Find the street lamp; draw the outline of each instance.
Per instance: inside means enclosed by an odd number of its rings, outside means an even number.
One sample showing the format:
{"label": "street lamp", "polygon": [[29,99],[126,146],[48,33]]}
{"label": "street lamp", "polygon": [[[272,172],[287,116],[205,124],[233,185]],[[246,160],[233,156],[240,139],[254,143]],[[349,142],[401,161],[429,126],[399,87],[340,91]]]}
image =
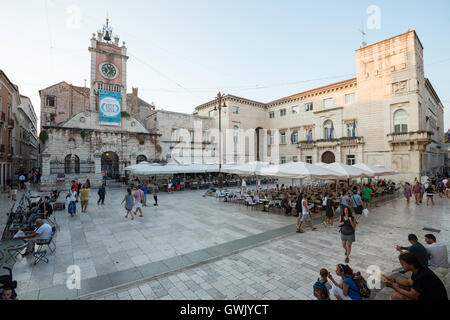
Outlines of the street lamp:
{"label": "street lamp", "polygon": [[[222,103],[222,99],[223,99],[225,95],[219,92],[217,95],[218,107],[216,107],[215,106],[214,111],[219,111],[219,172],[221,172],[222,164],[222,147],[221,140],[222,136],[221,125],[221,117]],[[225,102],[223,107],[226,107]]]}

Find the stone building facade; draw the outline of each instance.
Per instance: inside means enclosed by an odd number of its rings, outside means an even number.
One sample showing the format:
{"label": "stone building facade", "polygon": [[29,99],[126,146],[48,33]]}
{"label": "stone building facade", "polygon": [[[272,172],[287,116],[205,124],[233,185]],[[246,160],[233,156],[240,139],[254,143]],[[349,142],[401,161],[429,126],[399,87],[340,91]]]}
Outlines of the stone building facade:
{"label": "stone building facade", "polygon": [[124,175],[124,167],[145,160],[160,159],[159,134],[147,130],[141,120],[155,108],[138,97],[138,90],[133,87],[132,94],[127,94],[127,49],[124,42],[119,47],[119,37],[115,36],[113,41],[108,19],[104,30],[92,36],[89,50],[91,54],[90,78],[90,88],[81,88],[63,82],[39,91],[41,98],[41,120],[41,130],[47,134],[48,140],[42,142],[42,165],[41,190],[48,190],[57,187],[67,188],[71,180],[76,179],[83,182],[88,178],[94,188],[100,186],[104,175],[114,178],[118,178]]}
{"label": "stone building facade", "polygon": [[20,95],[20,104],[14,108],[14,116],[15,126],[13,130],[13,144],[15,152],[13,156],[13,170],[22,170],[29,171],[39,166],[38,159],[38,149],[39,149],[37,133],[37,117],[30,99],[26,96]]}
{"label": "stone building facade", "polygon": [[[425,77],[423,63],[423,47],[415,31],[408,32],[356,50],[356,78],[313,89],[267,103],[258,102],[230,95],[224,97],[227,113],[222,115],[222,128],[235,133],[230,144],[230,137],[224,139],[231,148],[223,153],[224,161],[231,162],[249,159],[279,162],[303,161],[312,163],[319,162],[339,162],[351,164],[362,162],[370,164],[378,164],[397,170],[401,173],[393,178],[397,180],[411,180],[415,177],[441,172],[445,166],[444,159],[446,150],[442,140],[444,133],[443,117],[444,107],[429,80]],[[196,107],[194,114],[212,117],[217,126],[218,116],[214,109],[217,105],[217,99]],[[243,148],[238,141],[247,138],[253,141]]]}
{"label": "stone building facade", "polygon": [[0,69],[0,115],[1,113],[0,122],[0,186],[2,189],[6,187],[7,180],[12,177],[13,171],[13,157],[14,153],[13,140],[13,130],[15,126],[13,110],[20,102],[20,96],[18,86],[12,83],[4,72]]}
{"label": "stone building facade", "polygon": [[162,110],[156,110],[147,116],[145,123],[148,130],[160,134],[161,156],[160,160],[168,162],[171,160],[181,163],[191,164],[192,163],[217,163],[215,136],[213,132],[214,124],[212,118]]}

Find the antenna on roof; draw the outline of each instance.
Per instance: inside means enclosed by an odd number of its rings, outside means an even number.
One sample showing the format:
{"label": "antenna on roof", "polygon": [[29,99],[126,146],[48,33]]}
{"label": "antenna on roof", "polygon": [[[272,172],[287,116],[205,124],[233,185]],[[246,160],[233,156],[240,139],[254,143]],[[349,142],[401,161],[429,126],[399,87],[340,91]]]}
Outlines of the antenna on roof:
{"label": "antenna on roof", "polygon": [[362,27],[359,31],[361,32],[362,36],[362,41],[361,48],[365,47],[367,46],[367,42],[366,44],[365,40],[366,33],[364,29],[364,24],[362,21]]}

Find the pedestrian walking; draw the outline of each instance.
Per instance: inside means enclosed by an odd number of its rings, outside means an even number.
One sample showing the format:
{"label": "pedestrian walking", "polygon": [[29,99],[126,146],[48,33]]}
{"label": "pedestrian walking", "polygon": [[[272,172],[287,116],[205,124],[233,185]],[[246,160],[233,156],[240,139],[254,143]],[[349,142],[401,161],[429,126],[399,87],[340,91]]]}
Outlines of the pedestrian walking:
{"label": "pedestrian walking", "polygon": [[155,183],[153,189],[153,194],[154,202],[155,200],[154,206],[158,206],[158,199],[159,187],[157,183]]}
{"label": "pedestrian walking", "polygon": [[412,195],[412,190],[410,185],[407,181],[404,188],[404,195],[407,200],[408,205],[410,203],[410,199]]}
{"label": "pedestrian walking", "polygon": [[128,218],[129,213],[131,216],[131,220],[134,220],[134,214],[132,210],[133,210],[134,202],[132,193],[130,188],[128,188],[123,200],[122,200],[121,204],[123,204],[125,201],[125,208],[127,212],[125,218]]}
{"label": "pedestrian walking", "polygon": [[97,204],[100,205],[100,201],[103,206],[104,204],[104,203],[106,192],[106,185],[103,183],[101,187],[99,188],[98,193],[99,198]]}
{"label": "pedestrian walking", "polygon": [[137,212],[139,211],[140,213],[139,217],[143,217],[142,209],[142,205],[143,191],[141,190],[141,186],[138,186],[135,191],[134,193],[134,197],[136,206],[135,214],[137,217]]}
{"label": "pedestrian walking", "polygon": [[427,197],[426,205],[428,206],[431,199],[431,203],[433,207],[434,205],[434,196],[433,198],[435,191],[434,186],[430,183],[426,189],[426,199]]}
{"label": "pedestrian walking", "polygon": [[356,222],[349,207],[345,207],[343,213],[340,217],[339,224],[341,236],[342,245],[345,250],[345,263],[349,263],[352,244],[356,240],[355,237]]}
{"label": "pedestrian walking", "polygon": [[302,213],[301,217],[299,216],[297,220],[297,233],[302,233],[305,231],[301,230],[302,223],[305,222],[311,227],[312,231],[314,231],[317,229],[312,225],[312,220],[310,214],[310,210],[308,207],[308,203],[305,195],[301,194],[300,197],[302,198],[301,205],[302,209]]}
{"label": "pedestrian walking", "polygon": [[421,201],[420,194],[421,190],[421,186],[418,180],[417,182],[417,179],[413,187],[413,191],[415,199],[416,205],[420,205]]}
{"label": "pedestrian walking", "polygon": [[143,192],[142,203],[143,207],[147,207],[147,192],[148,194],[147,184],[144,182],[141,187],[141,189]]}
{"label": "pedestrian walking", "polygon": [[76,191],[74,186],[73,185],[68,195],[67,196],[68,210],[69,214],[73,217],[75,214],[76,216],[76,209],[77,191]]}
{"label": "pedestrian walking", "polygon": [[326,226],[330,226],[332,227],[334,223],[335,209],[335,205],[334,201],[329,194],[326,194],[325,209],[325,224]]}
{"label": "pedestrian walking", "polygon": [[83,185],[80,191],[81,210],[82,213],[86,213],[90,195],[90,189],[86,184],[84,185]]}
{"label": "pedestrian walking", "polygon": [[362,191],[363,193],[363,199],[364,209],[369,209],[372,195],[373,191],[371,187],[367,184],[366,184],[363,189]]}
{"label": "pedestrian walking", "polygon": [[355,190],[353,195],[350,198],[355,214],[356,218],[356,222],[358,222],[363,212],[362,200],[360,196],[360,194],[359,196],[356,190]]}

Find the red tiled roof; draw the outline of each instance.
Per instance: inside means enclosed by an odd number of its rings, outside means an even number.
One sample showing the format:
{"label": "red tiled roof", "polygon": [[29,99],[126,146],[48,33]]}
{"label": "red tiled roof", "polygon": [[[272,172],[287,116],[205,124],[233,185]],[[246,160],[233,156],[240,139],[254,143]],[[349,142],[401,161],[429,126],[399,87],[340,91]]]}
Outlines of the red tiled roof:
{"label": "red tiled roof", "polygon": [[289,96],[279,99],[273,101],[268,103],[269,104],[280,101],[293,98],[299,96],[299,95],[303,95],[314,91],[321,90],[326,88],[331,87],[338,85],[344,84],[350,82],[352,82],[356,80],[356,78],[351,78],[353,79],[350,79],[327,85],[313,89],[302,92]]}

